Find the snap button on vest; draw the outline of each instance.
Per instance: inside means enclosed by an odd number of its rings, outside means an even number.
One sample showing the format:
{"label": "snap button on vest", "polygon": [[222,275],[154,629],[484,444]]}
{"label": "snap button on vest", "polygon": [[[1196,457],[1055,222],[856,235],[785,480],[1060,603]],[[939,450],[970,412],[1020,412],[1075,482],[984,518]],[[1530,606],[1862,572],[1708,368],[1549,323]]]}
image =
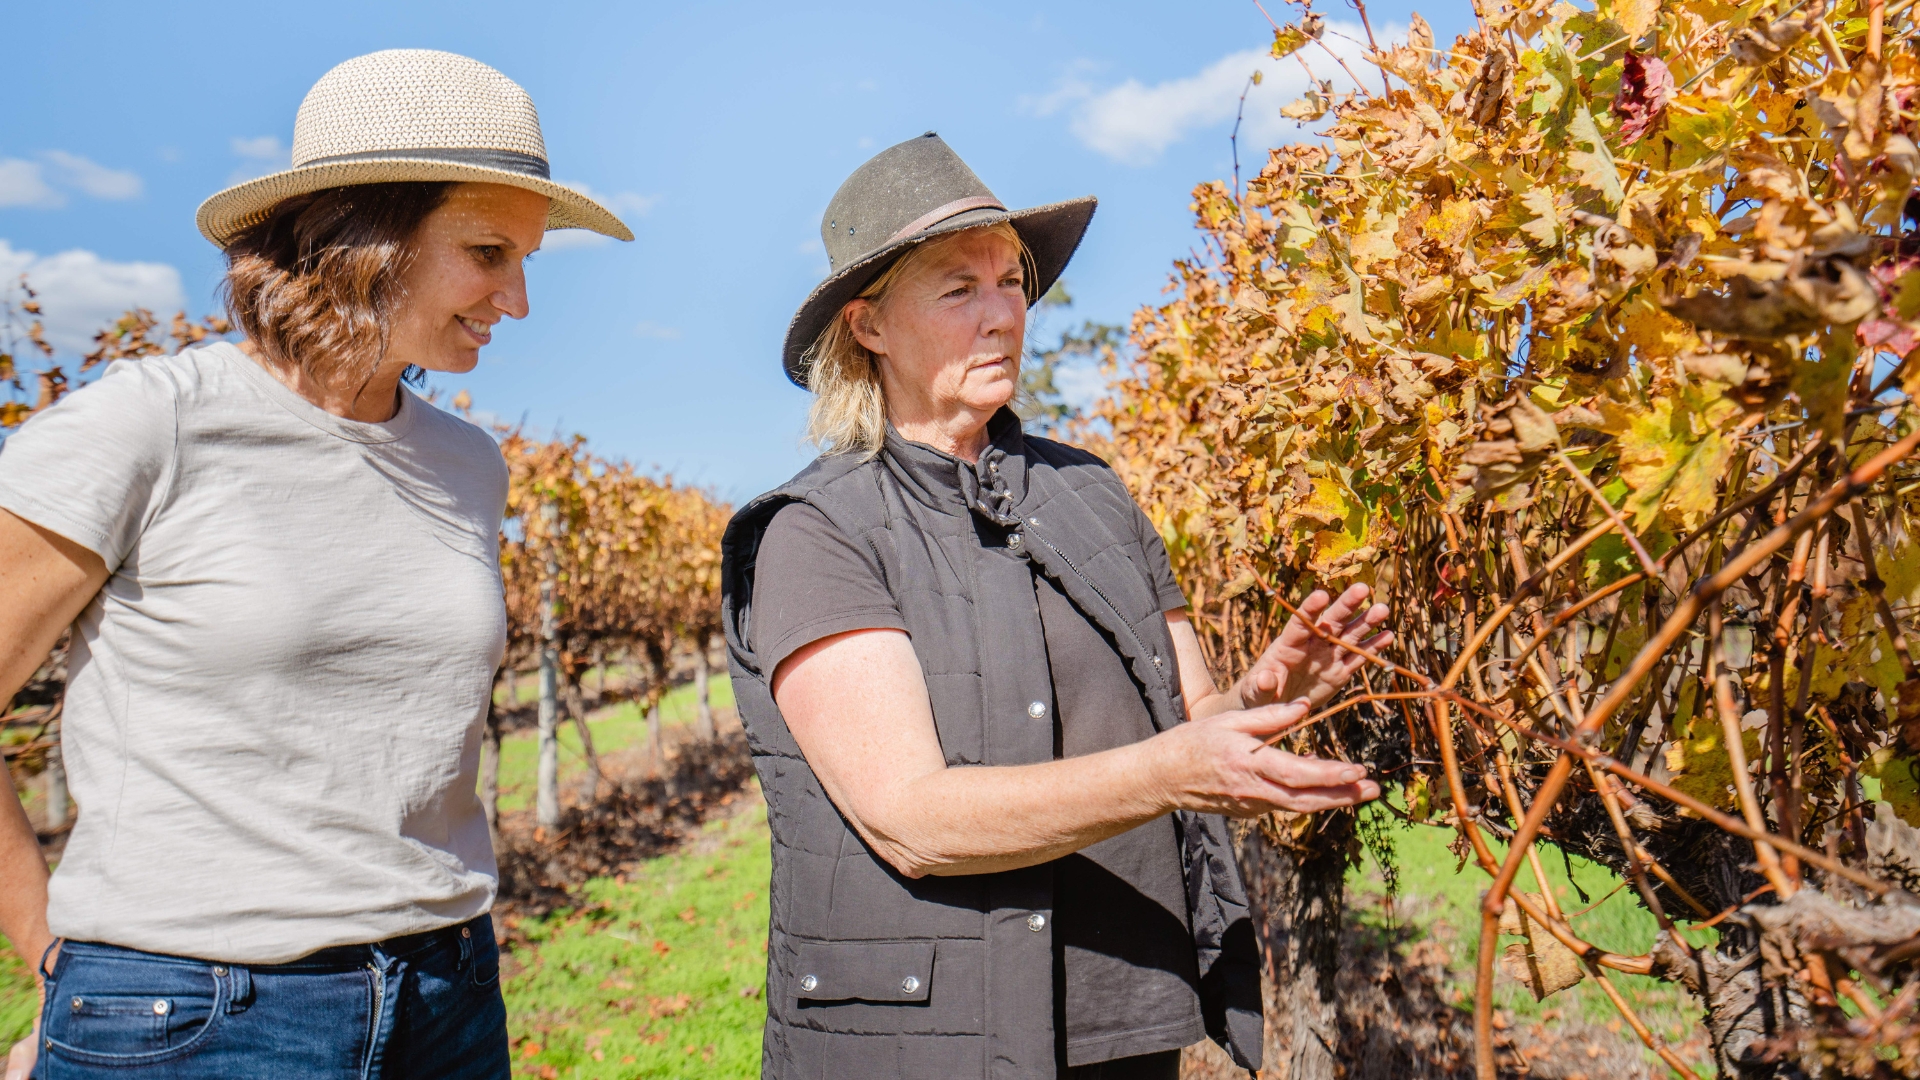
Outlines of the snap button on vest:
{"label": "snap button on vest", "polygon": [[817,988],[819,981],[816,976],[810,974],[802,977],[799,984],[803,992],[811,993]]}
{"label": "snap button on vest", "polygon": [[916,993],[920,986],[920,982],[915,976],[908,976],[901,982],[901,987],[903,994],[910,995]]}
{"label": "snap button on vest", "polygon": [[1023,543],[1023,539],[1021,533],[1015,532],[1008,535],[1006,543],[1010,549],[1019,549]]}
{"label": "snap button on vest", "polygon": [[1045,928],[1047,920],[1043,914],[1035,913],[1030,915],[1026,921],[1030,930],[1034,932],[1040,932]]}
{"label": "snap button on vest", "polygon": [[1040,701],[1034,701],[1027,707],[1027,712],[1030,717],[1037,720],[1045,717],[1047,713],[1047,707],[1045,703]]}

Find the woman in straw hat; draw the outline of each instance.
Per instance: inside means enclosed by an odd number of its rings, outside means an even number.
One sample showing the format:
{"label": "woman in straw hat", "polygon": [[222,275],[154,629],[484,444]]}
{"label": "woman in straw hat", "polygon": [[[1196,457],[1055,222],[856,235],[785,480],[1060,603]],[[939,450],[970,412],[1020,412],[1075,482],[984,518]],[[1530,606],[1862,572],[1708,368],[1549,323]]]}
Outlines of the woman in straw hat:
{"label": "woman in straw hat", "polygon": [[199,209],[199,228],[228,255],[227,307],[246,339],[121,365],[27,421],[0,453],[0,701],[14,694],[68,625],[74,627],[63,723],[65,763],[80,813],[57,872],[50,878],[18,800],[0,804],[0,933],[39,964],[46,1000],[33,1038],[15,1047],[7,1073],[59,1077],[507,1077],[508,1044],[490,911],[497,872],[475,783],[481,726],[506,635],[496,546],[508,475],[487,433],[422,401],[403,385],[410,371],[469,372],[497,322],[529,313],[523,263],[549,228],[580,227],[631,240],[610,212],[550,179],[536,112],[523,90],[491,67],[453,54],[405,49],[363,56],[329,71],[305,98],[295,124],[293,169],[221,191]]}
{"label": "woman in straw hat", "polygon": [[[1093,198],[1012,211],[932,132],[879,153],[842,184],[822,220],[832,271],[793,318],[783,354],[788,378],[814,392],[810,430],[827,452],[787,485],[746,505],[724,539],[723,602],[737,696],[770,809],[774,854],[764,1074],[769,1077],[1176,1077],[1180,1048],[1212,1034],[1244,1067],[1258,1067],[1261,1039],[1259,975],[1245,899],[1221,817],[1350,805],[1379,794],[1360,768],[1271,750],[1267,740],[1348,679],[1359,661],[1294,621],[1236,685],[1216,692],[1157,533],[1103,461],[1061,443],[1024,435],[1013,412],[1027,308],[1058,278],[1092,217]],[[1387,613],[1358,586],[1336,600],[1316,592],[1302,608],[1348,640],[1379,647]]]}

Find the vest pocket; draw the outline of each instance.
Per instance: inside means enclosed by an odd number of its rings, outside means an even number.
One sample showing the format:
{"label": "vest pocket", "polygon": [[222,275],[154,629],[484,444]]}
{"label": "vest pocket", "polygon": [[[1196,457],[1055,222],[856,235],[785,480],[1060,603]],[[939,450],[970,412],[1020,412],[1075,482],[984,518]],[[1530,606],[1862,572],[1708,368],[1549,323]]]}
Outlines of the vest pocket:
{"label": "vest pocket", "polygon": [[930,941],[844,941],[800,943],[793,985],[802,1009],[816,1003],[858,1002],[925,1006],[931,1001],[936,945]]}

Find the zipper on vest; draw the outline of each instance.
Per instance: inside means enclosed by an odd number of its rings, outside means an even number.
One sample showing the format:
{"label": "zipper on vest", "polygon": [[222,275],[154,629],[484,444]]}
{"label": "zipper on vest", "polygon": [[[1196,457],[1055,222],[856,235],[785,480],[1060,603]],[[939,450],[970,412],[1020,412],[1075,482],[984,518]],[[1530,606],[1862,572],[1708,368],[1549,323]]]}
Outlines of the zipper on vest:
{"label": "zipper on vest", "polygon": [[[1117,607],[1098,585],[1079,569],[1074,561],[1043,535],[1032,528],[1036,519],[1028,519],[1025,523],[1027,533],[1034,536],[1060,559],[1104,603],[1131,640],[1139,653],[1153,659],[1157,659],[1138,637],[1131,623],[1122,616]],[[1155,673],[1164,688],[1169,688],[1165,671],[1156,664]]]}

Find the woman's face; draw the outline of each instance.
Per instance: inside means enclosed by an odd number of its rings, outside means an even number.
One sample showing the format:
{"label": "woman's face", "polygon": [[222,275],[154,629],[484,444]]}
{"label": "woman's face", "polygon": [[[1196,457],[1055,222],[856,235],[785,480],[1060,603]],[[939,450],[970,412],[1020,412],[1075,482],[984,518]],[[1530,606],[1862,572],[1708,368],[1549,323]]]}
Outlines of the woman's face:
{"label": "woman's face", "polygon": [[423,221],[415,235],[413,259],[401,277],[406,294],[394,323],[388,356],[392,361],[417,365],[428,370],[461,373],[475,368],[480,348],[490,342],[492,327],[504,317],[524,318],[529,310],[523,262],[543,241],[550,201],[540,194],[517,187],[486,183],[462,183]]}
{"label": "woman's face", "polygon": [[883,389],[894,423],[936,421],[964,416],[980,425],[1013,399],[1017,386],[1027,308],[1022,265],[1017,247],[1003,236],[978,231],[961,233],[922,255],[892,286],[881,309],[862,299],[848,305],[847,316],[857,340],[879,357]]}

